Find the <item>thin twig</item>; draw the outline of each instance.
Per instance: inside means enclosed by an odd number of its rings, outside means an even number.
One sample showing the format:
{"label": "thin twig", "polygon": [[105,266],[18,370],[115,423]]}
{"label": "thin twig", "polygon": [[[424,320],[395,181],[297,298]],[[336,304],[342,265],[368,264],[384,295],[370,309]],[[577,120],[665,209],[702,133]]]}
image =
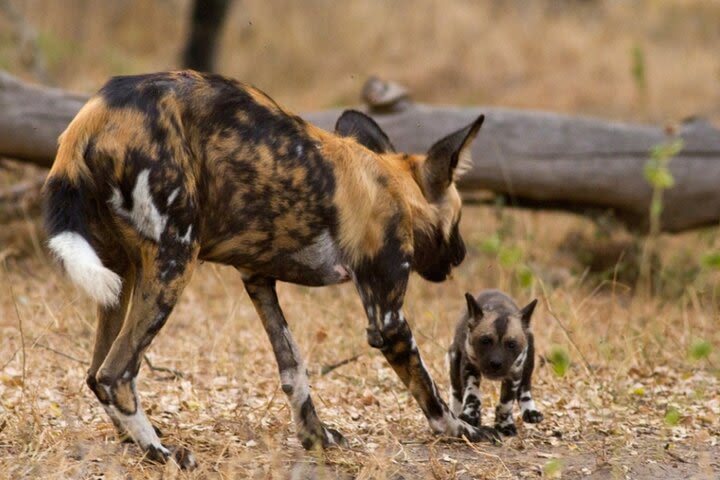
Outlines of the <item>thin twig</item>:
{"label": "thin twig", "polygon": [[172,368],[155,366],[153,365],[147,355],[143,355],[143,358],[150,370],[154,372],[163,372],[171,374],[173,376],[172,378],[180,379],[185,378],[185,374],[181,371]]}
{"label": "thin twig", "polygon": [[682,463],[689,463],[688,461],[677,454],[667,449],[665,449],[664,452],[672,458]]}
{"label": "thin twig", "polygon": [[22,321],[17,304],[16,299],[12,285],[10,285],[10,291],[13,302],[14,307],[18,322],[18,327],[20,335],[21,342],[22,360],[22,396],[24,397],[25,393],[26,373],[26,357],[25,340]]}
{"label": "thin twig", "polygon": [[86,361],[57,350],[49,346],[38,343],[37,342],[35,346],[49,351],[63,357],[81,364],[85,365],[89,365],[89,362]]}
{"label": "thin twig", "polygon": [[575,342],[570,333],[563,323],[555,314],[550,303],[544,284],[540,282],[541,287],[543,291],[543,295],[546,300],[545,305],[549,314],[556,322],[560,327],[571,344],[578,353],[585,368],[587,373],[592,377],[594,381],[598,380],[593,372],[591,367],[587,359],[582,351]]}
{"label": "thin twig", "polygon": [[510,476],[512,479],[513,475],[509,469],[505,463],[502,458],[497,455],[491,454],[483,451],[478,448],[472,443],[463,435],[462,440],[476,453],[499,461],[505,470]]}
{"label": "thin twig", "polygon": [[349,363],[356,361],[362,354],[358,354],[348,358],[334,364],[327,365],[323,365],[320,370],[321,376],[324,376],[336,369]]}

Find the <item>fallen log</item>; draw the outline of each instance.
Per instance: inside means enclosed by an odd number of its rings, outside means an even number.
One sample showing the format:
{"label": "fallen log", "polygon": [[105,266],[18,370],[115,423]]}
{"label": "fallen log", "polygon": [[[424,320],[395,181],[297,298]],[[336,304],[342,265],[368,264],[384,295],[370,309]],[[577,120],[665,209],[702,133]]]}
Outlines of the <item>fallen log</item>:
{"label": "fallen log", "polygon": [[75,94],[59,89],[28,84],[0,70],[0,156],[11,158],[50,168],[55,155],[58,137],[82,106],[88,99],[87,95]]}
{"label": "fallen log", "polygon": [[[576,116],[488,107],[450,107],[409,104],[399,112],[373,115],[400,151],[424,152],[433,140],[468,123],[482,112],[487,116],[481,133],[473,146],[474,168],[463,177],[460,186],[466,190],[486,190],[508,197],[510,205],[560,209],[578,212],[611,210],[628,228],[644,230],[648,224],[646,220],[652,192],[642,173],[652,147],[670,140],[664,128],[613,122]],[[0,155],[50,167],[54,157],[57,138],[88,97],[60,90],[28,85],[0,71]],[[684,148],[671,162],[669,167],[676,185],[665,192],[661,226],[664,231],[675,232],[720,223],[720,131],[703,120],[694,120],[681,125],[673,135],[684,140]],[[323,128],[332,129],[342,109],[304,114],[304,118]]]}

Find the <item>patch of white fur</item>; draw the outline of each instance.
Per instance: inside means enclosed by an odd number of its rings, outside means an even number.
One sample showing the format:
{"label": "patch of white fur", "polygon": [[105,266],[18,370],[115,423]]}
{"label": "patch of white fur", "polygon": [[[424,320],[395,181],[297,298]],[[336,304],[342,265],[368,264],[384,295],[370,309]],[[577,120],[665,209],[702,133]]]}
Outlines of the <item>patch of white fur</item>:
{"label": "patch of white fur", "polygon": [[532,399],[530,391],[522,391],[520,397],[521,399],[527,397],[530,399],[528,400],[521,400],[520,403],[521,412],[524,414],[527,411],[536,411],[537,409],[533,399]]}
{"label": "patch of white fur", "polygon": [[306,369],[301,357],[297,346],[288,329],[284,327],[283,332],[287,342],[291,349],[297,365],[296,369],[289,369],[283,370],[280,374],[282,385],[290,385],[292,388],[292,392],[289,396],[293,417],[297,425],[302,425],[302,407],[307,398],[310,396],[309,384]]}
{"label": "patch of white fur", "polygon": [[86,291],[88,295],[101,305],[110,306],[116,304],[121,290],[122,281],[119,275],[104,266],[91,245],[79,233],[67,231],[54,236],[49,240],[49,247],[52,251],[63,263],[65,270],[72,281]]}
{"label": "patch of white fur", "polygon": [[473,163],[470,146],[465,146],[467,147],[463,148],[459,156],[458,163],[453,173],[453,180],[456,181],[462,177],[465,174],[472,169]]}
{"label": "patch of white fur", "polygon": [[174,201],[176,198],[179,192],[179,186],[172,191],[168,197],[166,206],[167,204],[168,208]]}
{"label": "patch of white fur", "polygon": [[452,413],[456,416],[460,415],[462,408],[462,403],[458,400],[457,396],[460,392],[457,392],[451,387],[449,391],[450,407]]}
{"label": "patch of white fur", "polygon": [[302,407],[310,394],[308,378],[303,364],[299,364],[297,368],[282,371],[280,375],[281,379],[282,385],[290,385],[292,388],[292,392],[289,397],[289,401],[291,406],[293,417],[297,425],[301,425],[304,419],[302,417]]}
{"label": "patch of white fur", "polygon": [[[136,410],[134,414],[128,415],[124,414],[115,407],[111,405],[104,406],[106,411],[110,417],[116,419],[126,432],[141,448],[146,450],[152,446],[160,451],[167,457],[172,454],[167,448],[163,446],[154,428],[147,418],[140,404],[140,400],[135,389],[135,381],[133,378],[131,386],[135,400]],[[100,386],[106,390],[107,395],[111,397],[110,387],[103,385]]]}
{"label": "patch of white fur", "polygon": [[192,239],[192,225],[190,225],[187,230],[185,234],[181,237],[177,239],[182,243],[186,244],[190,244]]}
{"label": "patch of white fur", "polygon": [[463,396],[463,403],[466,403],[471,395],[477,397],[475,398],[480,399],[479,383],[477,378],[474,376],[469,376],[467,380],[468,382],[465,387],[465,390]]}
{"label": "patch of white fur", "polygon": [[118,214],[131,221],[137,230],[144,235],[158,242],[165,228],[168,219],[167,215],[162,215],[154,203],[151,192],[149,182],[150,169],[145,169],[138,174],[137,181],[132,193],[133,201],[133,209],[129,211],[123,207],[122,196],[118,188],[114,188],[110,202]]}
{"label": "patch of white fur", "polygon": [[512,372],[517,373],[519,373],[522,369],[524,367],[524,363],[527,355],[527,346],[518,356],[511,368]]}
{"label": "patch of white fur", "polygon": [[349,279],[351,274],[341,263],[339,249],[332,237],[329,230],[325,230],[321,234],[314,238],[313,242],[302,249],[294,253],[291,257],[297,262],[306,266],[311,270],[322,271],[331,276],[334,274],[338,277],[334,281]]}
{"label": "patch of white fur", "polygon": [[502,402],[497,404],[496,410],[500,413],[504,414],[508,414],[512,412],[513,400],[503,403]]}
{"label": "patch of white fur", "polygon": [[444,434],[450,436],[458,436],[462,432],[464,427],[468,426],[466,424],[448,411],[445,411],[442,418],[433,419],[429,419],[429,423],[432,431],[437,434]]}
{"label": "patch of white fur", "polygon": [[501,421],[497,422],[497,426],[502,427],[508,426],[514,424],[514,421],[511,415],[506,416],[508,417],[503,417]]}

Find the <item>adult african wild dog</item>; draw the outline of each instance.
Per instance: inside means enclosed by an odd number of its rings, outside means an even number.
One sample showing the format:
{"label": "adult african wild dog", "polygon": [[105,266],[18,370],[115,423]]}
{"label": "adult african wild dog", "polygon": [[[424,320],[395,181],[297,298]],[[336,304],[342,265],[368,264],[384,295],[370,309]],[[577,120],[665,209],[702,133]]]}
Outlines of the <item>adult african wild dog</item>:
{"label": "adult african wild dog", "polygon": [[475,299],[470,293],[466,293],[467,311],[458,322],[453,342],[448,352],[451,386],[450,395],[451,409],[460,419],[479,427],[481,420],[480,380],[482,376],[489,379],[501,381],[501,395],[495,410],[495,427],[502,434],[512,436],[518,433],[511,413],[515,399],[520,403],[523,421],[529,423],[539,423],[544,417],[537,409],[531,395],[531,382],[534,365],[534,336],[530,329],[530,321],[538,300],[532,301],[522,309],[518,308],[511,298],[497,290],[484,290]]}
{"label": "adult african wild dog", "polygon": [[121,434],[134,440],[152,459],[163,461],[172,456],[183,468],[195,465],[191,452],[165,446],[141,409],[135,383],[143,352],[167,320],[198,259],[236,267],[268,335],[277,360],[283,391],[287,394],[300,440],[305,449],[342,444],[342,435],[320,422],[310,397],[306,370],[276,298],[275,281],[315,286],[354,281],[369,319],[367,337],[371,346],[379,348],[419,404],[434,432],[480,440],[496,438],[493,428],[478,429],[458,420],[448,409],[421,358],[401,308],[411,269],[431,281],[442,281],[466,254],[458,228],[462,203],[452,177],[469,162],[469,145],[481,126],[483,118],[435,143],[426,155],[398,154],[376,123],[357,111],[346,111],[338,121],[335,134],[319,129],[284,110],[260,90],[220,76],[184,71],[112,78],[82,109],[61,136],[57,157],[44,188],[44,206],[50,246],[72,278],[99,303],[96,340],[87,382]]}

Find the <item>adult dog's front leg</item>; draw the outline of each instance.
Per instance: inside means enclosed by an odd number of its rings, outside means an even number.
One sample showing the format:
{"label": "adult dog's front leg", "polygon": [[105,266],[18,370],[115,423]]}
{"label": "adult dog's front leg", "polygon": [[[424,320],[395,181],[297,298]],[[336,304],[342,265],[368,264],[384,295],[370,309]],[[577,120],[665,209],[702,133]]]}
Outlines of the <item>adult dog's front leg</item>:
{"label": "adult dog's front leg", "polygon": [[299,350],[293,339],[279,305],[275,289],[275,280],[260,277],[244,279],[245,287],[263,324],[272,346],[279,369],[282,389],[289,399],[300,442],[305,449],[343,445],[345,441],[339,432],[324,425],[318,417],[310,395],[307,371]]}
{"label": "adult dog's front leg", "polygon": [[457,418],[450,410],[438,393],[438,389],[429,372],[421,356],[410,328],[402,312],[402,306],[409,269],[403,263],[394,271],[375,272],[370,268],[356,272],[356,284],[369,319],[368,341],[371,346],[379,349],[418,403],[429,422],[431,428],[435,433],[453,436],[465,436],[472,441],[487,440],[496,442],[499,438],[495,429],[488,427],[475,427]]}

